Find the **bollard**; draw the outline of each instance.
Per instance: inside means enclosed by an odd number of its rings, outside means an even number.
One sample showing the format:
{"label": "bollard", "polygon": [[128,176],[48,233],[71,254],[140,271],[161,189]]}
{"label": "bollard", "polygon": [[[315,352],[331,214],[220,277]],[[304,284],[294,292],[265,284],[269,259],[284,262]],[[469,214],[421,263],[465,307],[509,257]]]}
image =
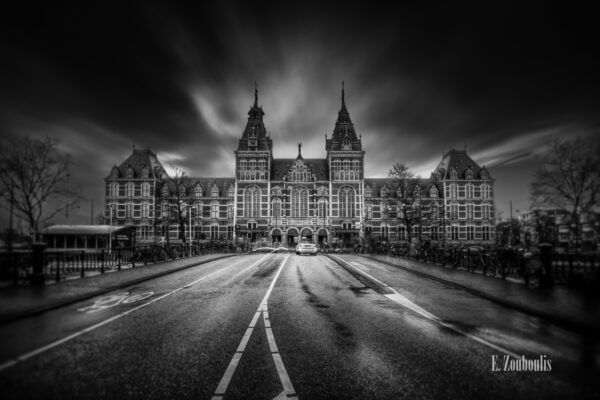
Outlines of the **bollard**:
{"label": "bollard", "polygon": [[45,243],[34,243],[32,246],[32,259],[33,273],[30,281],[32,285],[45,285],[44,264]]}
{"label": "bollard", "polygon": [[85,275],[84,270],[84,252],[83,250],[80,254],[80,277],[83,278],[84,278]]}
{"label": "bollard", "polygon": [[121,250],[119,249],[117,254],[118,270],[121,270]]}
{"label": "bollard", "polygon": [[539,243],[540,253],[540,257],[542,264],[543,273],[540,280],[540,284],[543,286],[552,286],[554,282],[553,283],[552,264],[552,245],[549,243]]}
{"label": "bollard", "polygon": [[105,271],[104,270],[104,249],[102,249],[101,252],[100,257],[101,255],[101,273],[102,275]]}

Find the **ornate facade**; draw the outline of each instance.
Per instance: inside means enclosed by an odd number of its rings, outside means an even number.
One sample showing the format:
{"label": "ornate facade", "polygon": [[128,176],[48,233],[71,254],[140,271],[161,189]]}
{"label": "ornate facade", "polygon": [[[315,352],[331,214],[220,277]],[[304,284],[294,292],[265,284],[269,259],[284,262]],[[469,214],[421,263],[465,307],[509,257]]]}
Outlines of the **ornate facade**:
{"label": "ornate facade", "polygon": [[[296,159],[273,158],[273,142],[264,125],[264,112],[258,104],[258,90],[248,114],[248,120],[235,153],[235,178],[185,178],[175,187],[153,151],[136,149],[120,166],[114,166],[106,180],[105,219],[112,224],[137,226],[138,240],[153,240],[158,236],[171,238],[261,240],[292,245],[302,238],[319,242],[351,244],[359,240],[370,239],[399,242],[417,239],[423,241],[480,244],[492,244],[494,240],[494,215],[493,180],[485,167],[480,167],[463,151],[453,149],[444,154],[441,161],[429,179],[413,180],[417,199],[409,208],[419,210],[417,223],[407,227],[407,205],[400,193],[400,183],[391,179],[369,179],[364,176],[364,151],[360,136],[356,132],[345,103],[345,94],[342,88],[341,105],[331,138],[325,137],[326,156],[322,158],[303,158],[300,142]],[[185,223],[174,222],[173,207],[186,209]]]}

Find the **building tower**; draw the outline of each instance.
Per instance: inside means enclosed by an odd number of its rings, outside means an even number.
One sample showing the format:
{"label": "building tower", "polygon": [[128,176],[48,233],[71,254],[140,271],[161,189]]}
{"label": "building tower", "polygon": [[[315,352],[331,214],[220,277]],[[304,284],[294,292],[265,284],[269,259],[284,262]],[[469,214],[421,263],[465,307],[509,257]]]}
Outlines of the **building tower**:
{"label": "building tower", "polygon": [[258,104],[258,90],[255,82],[255,94],[254,103],[249,110],[247,123],[239,142],[238,148],[235,152],[236,162],[236,178],[235,219],[236,235],[241,235],[252,241],[265,234],[268,227],[269,205],[268,199],[270,174],[272,159],[272,140],[267,134],[263,119],[264,111]]}
{"label": "building tower", "polygon": [[329,173],[330,213],[332,227],[336,234],[337,239],[348,245],[357,240],[361,232],[362,218],[364,167],[364,152],[362,147],[361,138],[357,135],[345,103],[345,91],[344,84],[342,81],[341,108],[338,114],[333,133],[331,138],[326,140],[327,161]]}

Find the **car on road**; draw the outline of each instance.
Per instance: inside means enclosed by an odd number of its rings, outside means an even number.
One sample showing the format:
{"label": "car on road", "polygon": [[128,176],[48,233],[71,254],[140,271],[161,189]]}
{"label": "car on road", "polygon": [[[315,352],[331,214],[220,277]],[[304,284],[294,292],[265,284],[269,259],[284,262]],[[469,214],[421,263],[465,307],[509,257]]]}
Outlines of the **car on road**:
{"label": "car on road", "polygon": [[311,255],[311,254],[316,256],[317,254],[317,247],[314,243],[310,242],[302,242],[297,245],[296,250],[296,254],[298,255],[307,254]]}

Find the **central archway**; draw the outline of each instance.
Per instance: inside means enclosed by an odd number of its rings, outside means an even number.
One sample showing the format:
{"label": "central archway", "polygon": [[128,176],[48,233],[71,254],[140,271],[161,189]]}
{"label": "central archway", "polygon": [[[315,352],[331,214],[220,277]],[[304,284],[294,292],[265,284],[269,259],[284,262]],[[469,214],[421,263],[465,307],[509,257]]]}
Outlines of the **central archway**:
{"label": "central archway", "polygon": [[271,233],[272,242],[273,246],[276,246],[281,244],[282,234],[281,230],[279,229],[273,229]]}
{"label": "central archway", "polygon": [[289,246],[293,246],[298,243],[298,237],[299,233],[297,229],[293,228],[290,228],[287,232],[286,237],[287,235],[287,245]]}
{"label": "central archway", "polygon": [[305,241],[312,242],[313,240],[313,233],[311,229],[309,228],[303,228],[301,232],[301,236],[302,240],[307,240]]}

